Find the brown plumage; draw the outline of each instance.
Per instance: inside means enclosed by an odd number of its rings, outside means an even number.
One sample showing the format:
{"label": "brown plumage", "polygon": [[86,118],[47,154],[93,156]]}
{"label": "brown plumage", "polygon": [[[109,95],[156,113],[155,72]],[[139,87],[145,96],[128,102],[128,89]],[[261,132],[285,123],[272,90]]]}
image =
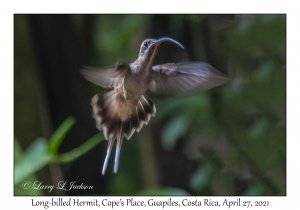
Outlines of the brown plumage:
{"label": "brown plumage", "polygon": [[183,48],[181,44],[170,38],[162,38],[157,40],[151,39],[147,39],[142,43],[138,59],[134,62],[130,64],[117,64],[114,66],[103,70],[87,67],[82,70],[82,73],[86,79],[104,88],[111,89],[107,92],[98,94],[92,98],[93,114],[98,129],[103,131],[105,138],[108,142],[107,154],[103,165],[102,174],[105,174],[112,147],[115,141],[117,141],[114,169],[114,173],[117,173],[121,146],[124,137],[129,140],[135,131],[139,132],[143,126],[148,124],[151,117],[155,115],[156,111],[155,106],[149,97],[145,94],[147,90],[157,93],[171,93],[182,92],[197,89],[208,89],[223,84],[228,81],[227,77],[207,63],[199,62],[180,63],[176,64],[171,63],[162,65],[152,66],[153,61],[158,50],[160,44],[165,41],[173,42]]}

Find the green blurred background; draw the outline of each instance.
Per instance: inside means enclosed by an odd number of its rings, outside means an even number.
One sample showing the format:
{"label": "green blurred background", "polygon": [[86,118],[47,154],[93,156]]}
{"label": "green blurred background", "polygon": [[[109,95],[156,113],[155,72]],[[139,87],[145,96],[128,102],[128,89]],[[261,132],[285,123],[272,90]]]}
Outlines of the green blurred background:
{"label": "green blurred background", "polygon": [[[14,16],[14,163],[14,195],[286,195],[286,15],[280,15],[69,15],[25,15],[19,14]],[[90,99],[103,89],[84,80],[78,71],[82,65],[105,67],[119,62],[132,63],[137,57],[140,45],[145,38],[171,37],[179,42],[185,47],[184,51],[175,45],[166,43],[162,44],[155,60],[155,64],[190,61],[206,61],[219,70],[229,75],[231,81],[225,85],[206,91],[197,91],[185,94],[161,97],[151,96],[157,108],[157,114],[139,133],[135,133],[130,141],[124,140],[121,152],[119,173],[112,175],[113,157],[109,163],[107,174],[102,177],[101,170],[106,153],[107,142],[103,138],[102,133],[97,131],[90,106]],[[57,185],[61,180],[94,186],[89,190],[49,190],[24,189],[24,181],[34,182],[39,181],[44,185]]]}

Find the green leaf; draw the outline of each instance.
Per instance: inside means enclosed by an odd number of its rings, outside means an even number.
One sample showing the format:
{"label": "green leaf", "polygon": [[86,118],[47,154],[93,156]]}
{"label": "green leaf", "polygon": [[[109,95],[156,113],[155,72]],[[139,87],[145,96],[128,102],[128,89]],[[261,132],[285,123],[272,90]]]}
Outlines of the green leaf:
{"label": "green leaf", "polygon": [[102,133],[98,133],[84,143],[80,146],[76,148],[69,152],[67,152],[63,154],[54,156],[52,159],[53,162],[57,162],[64,163],[70,162],[76,159],[84,154],[90,150],[103,140],[102,135]]}
{"label": "green leaf", "polygon": [[188,116],[184,115],[181,115],[177,117],[172,119],[166,126],[163,131],[162,136],[162,143],[163,147],[167,150],[169,150],[173,149],[178,139],[184,136],[187,132],[192,118]]}
{"label": "green leaf", "polygon": [[254,139],[265,136],[270,126],[270,124],[268,120],[265,118],[261,118],[263,119],[257,120],[257,121],[254,125],[250,127],[249,131],[248,131],[250,136]]}
{"label": "green leaf", "polygon": [[51,138],[50,141],[48,149],[48,152],[51,154],[56,154],[58,153],[58,149],[68,131],[69,131],[74,124],[75,123],[75,119],[72,117],[68,117],[54,133]]}
{"label": "green leaf", "polygon": [[204,165],[200,165],[197,169],[192,175],[191,177],[190,186],[193,190],[197,190],[202,189],[209,184],[211,176],[213,172],[213,169],[210,164],[202,164]]}
{"label": "green leaf", "polygon": [[263,186],[259,184],[256,184],[251,186],[242,194],[245,196],[259,196],[263,195],[264,191],[264,190]]}
{"label": "green leaf", "polygon": [[276,67],[274,63],[275,62],[269,61],[268,62],[264,62],[259,68],[257,68],[255,73],[254,74],[256,81],[260,81],[264,82],[264,81],[269,79],[272,75],[272,74],[274,71]]}
{"label": "green leaf", "polygon": [[138,193],[137,195],[150,196],[165,196],[163,195],[170,196],[188,196],[189,194],[189,193],[182,189],[168,187],[166,188],[153,188],[147,189]]}
{"label": "green leaf", "polygon": [[14,195],[17,196],[39,196],[44,194],[44,192],[43,190],[39,190],[32,188],[32,184],[31,187],[27,188],[23,185],[26,183],[31,183],[31,184],[39,180],[35,174],[29,175],[31,176],[26,177],[26,181],[22,182],[19,183],[14,185]]}
{"label": "green leaf", "polygon": [[42,138],[38,138],[30,145],[26,152],[22,157],[19,162],[16,163],[15,168],[15,185],[17,184],[25,178],[29,176],[37,171],[43,167],[50,161],[51,157],[47,152],[47,143],[46,139]]}

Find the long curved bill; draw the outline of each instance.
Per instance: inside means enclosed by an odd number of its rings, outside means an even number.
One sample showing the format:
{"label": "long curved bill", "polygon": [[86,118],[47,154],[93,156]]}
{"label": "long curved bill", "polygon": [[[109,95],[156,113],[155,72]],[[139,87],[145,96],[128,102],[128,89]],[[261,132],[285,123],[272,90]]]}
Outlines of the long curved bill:
{"label": "long curved bill", "polygon": [[183,45],[180,44],[180,43],[173,39],[166,37],[162,38],[161,38],[154,41],[154,45],[159,45],[163,42],[168,41],[173,43],[179,46],[183,49],[184,49]]}

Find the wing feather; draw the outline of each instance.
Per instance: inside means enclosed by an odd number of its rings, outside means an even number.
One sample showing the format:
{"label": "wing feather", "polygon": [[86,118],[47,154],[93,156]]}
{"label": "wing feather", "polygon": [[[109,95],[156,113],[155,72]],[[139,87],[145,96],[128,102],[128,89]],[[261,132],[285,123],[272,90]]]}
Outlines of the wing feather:
{"label": "wing feather", "polygon": [[186,63],[168,63],[166,64],[153,66],[153,72],[149,88],[150,91],[156,93],[168,93],[183,92],[192,90],[197,89],[209,89],[223,84],[229,81],[228,77],[224,74],[220,72],[210,65],[206,63],[202,62],[188,62]]}
{"label": "wing feather", "polygon": [[85,79],[91,82],[104,88],[111,88],[116,87],[123,83],[123,80],[125,75],[129,68],[129,65],[125,64],[120,64],[122,65],[118,65],[111,67],[109,67],[105,69],[101,69],[92,67],[83,67],[83,69],[81,69],[81,73],[82,73]]}

